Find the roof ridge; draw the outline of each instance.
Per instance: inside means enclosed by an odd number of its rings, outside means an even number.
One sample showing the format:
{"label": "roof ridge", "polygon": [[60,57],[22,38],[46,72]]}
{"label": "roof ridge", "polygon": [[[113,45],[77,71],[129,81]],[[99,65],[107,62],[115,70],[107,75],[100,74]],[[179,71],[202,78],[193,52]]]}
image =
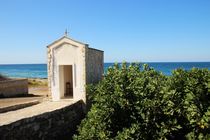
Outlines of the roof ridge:
{"label": "roof ridge", "polygon": [[49,47],[60,41],[65,38],[77,43],[84,45],[89,45],[84,43],[83,43],[79,41],[78,41],[66,36],[64,36],[60,38],[51,43],[52,44],[47,45],[47,47]]}

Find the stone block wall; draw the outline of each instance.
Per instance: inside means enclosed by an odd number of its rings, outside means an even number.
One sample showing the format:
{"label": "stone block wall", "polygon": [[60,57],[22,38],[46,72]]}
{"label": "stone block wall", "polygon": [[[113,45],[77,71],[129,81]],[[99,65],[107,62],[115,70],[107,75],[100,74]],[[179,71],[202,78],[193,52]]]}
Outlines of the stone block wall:
{"label": "stone block wall", "polygon": [[14,79],[10,80],[0,81],[0,97],[10,97],[19,96],[24,94],[28,94],[28,80],[26,79]]}
{"label": "stone block wall", "polygon": [[102,78],[104,70],[104,58],[103,53],[105,52],[96,49],[90,48],[88,48],[86,54],[86,61],[85,59],[86,65],[86,84],[94,83],[98,83],[98,82],[103,79]]}
{"label": "stone block wall", "polygon": [[29,118],[25,118],[16,122],[6,125],[0,126],[0,140],[43,140],[50,139],[48,140],[59,139],[57,140],[71,139],[72,136],[75,132],[77,128],[77,125],[80,124],[81,119],[84,118],[84,114],[83,109],[84,103],[85,102],[81,101],[76,102],[76,103],[61,109],[56,110],[51,112],[46,112],[46,113],[35,116]]}

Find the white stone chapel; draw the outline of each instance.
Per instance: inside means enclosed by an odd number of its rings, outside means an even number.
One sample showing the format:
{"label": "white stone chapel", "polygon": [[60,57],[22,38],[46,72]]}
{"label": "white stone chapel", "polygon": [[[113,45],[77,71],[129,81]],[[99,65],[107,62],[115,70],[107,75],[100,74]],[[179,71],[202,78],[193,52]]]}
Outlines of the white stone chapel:
{"label": "white stone chapel", "polygon": [[102,78],[104,65],[104,60],[103,51],[92,48],[88,46],[89,45],[69,38],[66,33],[63,37],[55,41],[51,44],[47,46],[48,64],[48,75],[49,97],[51,97],[53,101],[58,101],[61,99],[69,98],[73,100],[83,100],[86,104],[86,85],[91,83],[95,83],[99,82]]}

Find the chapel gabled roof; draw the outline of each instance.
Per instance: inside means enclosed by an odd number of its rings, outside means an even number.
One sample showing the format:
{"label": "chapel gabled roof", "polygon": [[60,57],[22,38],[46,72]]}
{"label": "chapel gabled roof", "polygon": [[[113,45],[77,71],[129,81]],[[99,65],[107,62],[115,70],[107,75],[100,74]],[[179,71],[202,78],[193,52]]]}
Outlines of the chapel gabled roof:
{"label": "chapel gabled roof", "polygon": [[64,36],[57,40],[48,45],[47,46],[48,49],[51,45],[52,46],[60,41],[64,39],[67,39],[76,43],[83,45],[88,46],[88,44],[83,43],[70,38],[65,35],[66,36]]}

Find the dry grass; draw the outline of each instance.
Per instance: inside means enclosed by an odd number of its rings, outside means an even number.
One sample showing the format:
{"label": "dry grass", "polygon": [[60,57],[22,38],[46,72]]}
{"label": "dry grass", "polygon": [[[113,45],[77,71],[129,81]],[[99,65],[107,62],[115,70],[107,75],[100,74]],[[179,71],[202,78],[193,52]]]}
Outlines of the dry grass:
{"label": "dry grass", "polygon": [[29,86],[47,86],[48,84],[48,83],[47,79],[35,78],[29,78],[28,81]]}

